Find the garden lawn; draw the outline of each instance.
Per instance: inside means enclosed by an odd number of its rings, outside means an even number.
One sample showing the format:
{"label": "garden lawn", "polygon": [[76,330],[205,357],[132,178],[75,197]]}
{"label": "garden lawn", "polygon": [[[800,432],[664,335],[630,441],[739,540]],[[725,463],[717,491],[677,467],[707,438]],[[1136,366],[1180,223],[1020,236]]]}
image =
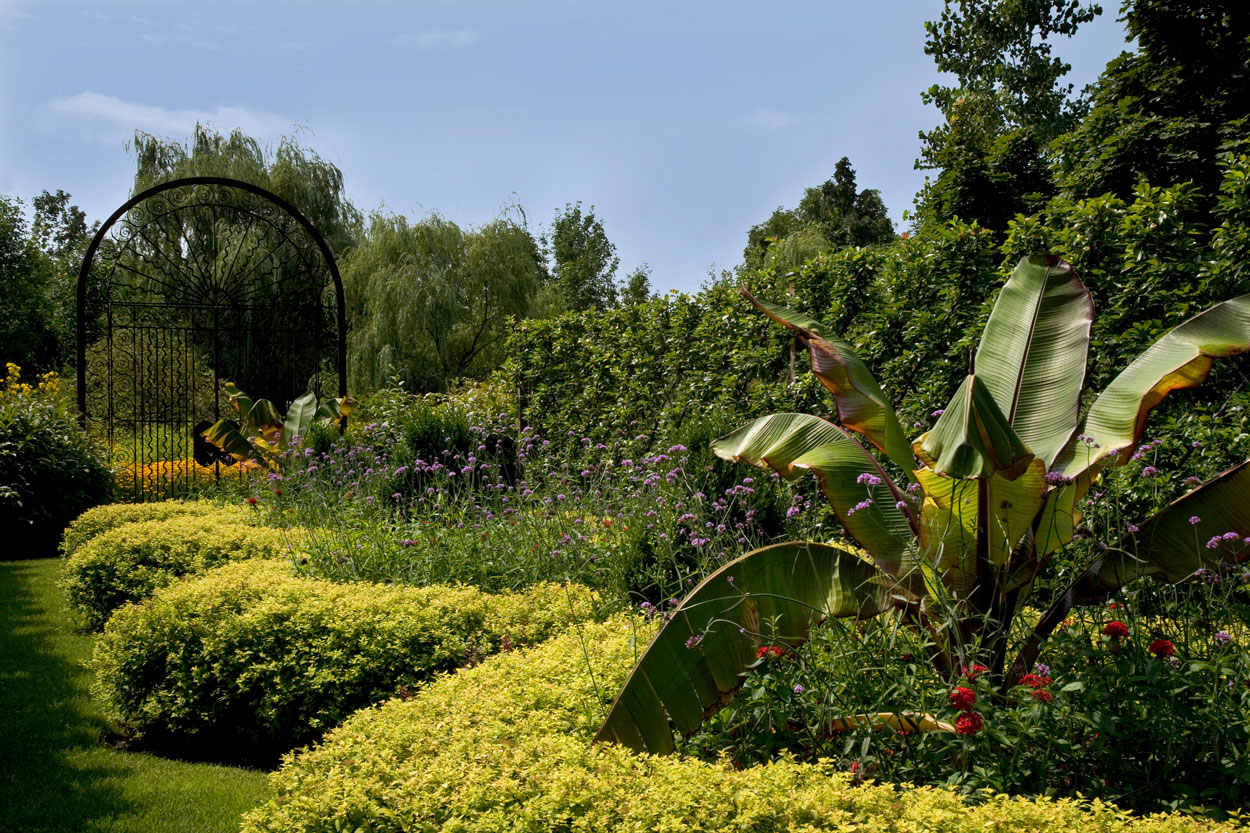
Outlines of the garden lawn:
{"label": "garden lawn", "polygon": [[84,665],[91,653],[93,637],[76,631],[64,598],[56,583],[63,562],[59,559],[0,562],[0,831],[7,833],[95,832],[108,833],[212,833],[237,830],[241,814],[262,801],[267,793],[264,773],[231,767],[173,761],[142,754],[113,750],[101,744],[108,726],[89,694],[89,675]]}

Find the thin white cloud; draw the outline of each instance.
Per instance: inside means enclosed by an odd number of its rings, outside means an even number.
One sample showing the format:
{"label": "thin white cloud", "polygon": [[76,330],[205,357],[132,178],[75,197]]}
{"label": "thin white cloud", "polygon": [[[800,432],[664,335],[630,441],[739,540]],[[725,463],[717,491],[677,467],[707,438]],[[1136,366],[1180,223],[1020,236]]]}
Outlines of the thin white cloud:
{"label": "thin white cloud", "polygon": [[219,131],[227,132],[237,127],[253,137],[262,138],[281,133],[290,128],[292,121],[276,114],[236,107],[219,107],[213,110],[173,109],[127,101],[88,90],[71,97],[54,99],[48,105],[53,112],[90,119],[108,126],[110,138],[117,135],[119,127],[123,136],[135,130],[160,134],[188,135],[193,131],[197,123],[210,124]]}
{"label": "thin white cloud", "polygon": [[790,126],[794,123],[794,119],[791,115],[781,111],[763,108],[757,108],[751,112],[748,118],[749,123],[757,127],[769,130],[779,130]]}
{"label": "thin white cloud", "polygon": [[395,39],[396,43],[407,46],[415,46],[421,48],[435,48],[439,47],[458,48],[470,46],[476,44],[480,39],[478,31],[470,29],[449,30],[443,29],[427,29],[414,35],[410,34],[401,35]]}

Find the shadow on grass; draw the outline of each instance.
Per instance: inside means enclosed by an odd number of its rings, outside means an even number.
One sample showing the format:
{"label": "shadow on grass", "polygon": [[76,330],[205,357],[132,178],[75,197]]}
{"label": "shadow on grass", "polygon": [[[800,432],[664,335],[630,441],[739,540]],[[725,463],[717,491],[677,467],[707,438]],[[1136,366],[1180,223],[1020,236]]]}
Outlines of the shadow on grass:
{"label": "shadow on grass", "polygon": [[117,751],[102,744],[109,727],[89,693],[89,673],[84,664],[91,654],[92,637],[74,631],[63,595],[56,584],[61,564],[59,558],[33,561],[0,561],[0,833],[54,833],[86,831],[97,833],[212,833],[237,829],[240,814],[258,803],[265,793],[263,773],[235,768],[191,764]]}
{"label": "shadow on grass", "polygon": [[45,605],[55,593],[53,563],[0,562],[0,739],[0,830],[81,829],[94,817],[128,812],[118,786],[108,783],[122,773],[119,767],[100,762],[70,762],[68,752],[95,747],[106,729],[103,719],[92,709],[88,696],[81,646],[71,644],[75,635],[65,632]]}

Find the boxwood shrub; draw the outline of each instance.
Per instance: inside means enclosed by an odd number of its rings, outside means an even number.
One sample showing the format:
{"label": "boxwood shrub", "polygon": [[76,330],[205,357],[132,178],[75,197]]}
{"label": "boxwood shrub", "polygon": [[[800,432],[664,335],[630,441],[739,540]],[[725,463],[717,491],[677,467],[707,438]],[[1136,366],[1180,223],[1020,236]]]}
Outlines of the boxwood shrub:
{"label": "boxwood shrub", "polygon": [[209,516],[246,521],[252,511],[249,507],[241,506],[236,507],[204,501],[166,501],[145,503],[116,503],[99,506],[88,510],[69,523],[63,534],[60,546],[61,555],[70,556],[83,544],[102,533],[127,523],[165,520],[178,516]]}
{"label": "boxwood shrub", "polygon": [[289,561],[234,562],[160,590],[143,604],[120,609],[110,620],[94,651],[95,689],[115,719],[143,736],[147,744],[206,758],[273,764],[281,752],[312,740],[359,708],[395,695],[405,696],[436,672],[453,670],[497,651],[532,645],[591,612],[592,598],[586,589],[543,584],[522,592],[492,595],[472,587],[342,584],[292,575]]}
{"label": "boxwood shrub", "polygon": [[632,623],[619,619],[570,631],[532,650],[500,655],[473,669],[437,679],[410,699],[395,699],[356,714],[313,749],[291,755],[270,779],[274,798],[244,817],[243,833],[323,833],[362,829],[375,833],[436,830],[451,833],[499,831],[847,831],[1052,831],[1165,833],[1226,829],[1204,820],[1178,816],[1136,817],[1104,803],[991,796],[975,805],[944,789],[850,783],[849,775],[824,764],[799,764],[791,760],[739,770],[690,758],[637,755],[619,746],[589,746],[604,704],[616,692],[640,647]]}
{"label": "boxwood shrub", "polygon": [[289,552],[289,545],[298,540],[298,532],[252,525],[230,517],[211,514],[177,514],[164,520],[140,521],[121,525],[97,535],[80,546],[68,557],[62,578],[71,606],[82,614],[90,628],[98,630],[118,607],[148,597],[156,588],[169,584],[181,575],[200,572],[230,560],[273,557]]}

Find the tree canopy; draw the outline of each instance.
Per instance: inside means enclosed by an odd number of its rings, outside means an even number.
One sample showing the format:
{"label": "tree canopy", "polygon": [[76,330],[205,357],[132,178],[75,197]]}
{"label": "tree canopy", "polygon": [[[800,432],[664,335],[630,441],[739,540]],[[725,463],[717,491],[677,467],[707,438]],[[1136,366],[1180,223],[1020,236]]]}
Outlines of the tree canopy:
{"label": "tree canopy", "polygon": [[806,189],[796,209],[778,207],[768,219],[750,229],[743,259],[748,267],[759,267],[780,257],[788,264],[795,265],[823,251],[851,246],[864,246],[889,242],[894,239],[894,229],[878,191],[874,189],[857,190],[856,173],[845,155],[836,163],[834,175],[824,183]]}
{"label": "tree canopy", "polygon": [[561,295],[566,309],[580,311],[591,309],[602,310],[614,307],[618,301],[615,274],[619,264],[615,245],[608,239],[602,223],[595,215],[593,205],[583,214],[581,201],[567,205],[557,214],[550,230],[544,241],[551,264],[551,276]]}
{"label": "tree canopy", "polygon": [[412,391],[440,391],[460,377],[482,377],[498,365],[510,317],[522,318],[531,314],[544,274],[539,247],[525,225],[503,216],[477,229],[465,229],[435,214],[412,224],[403,216],[374,212],[359,244],[345,259],[342,271],[349,318],[349,375],[356,390],[379,389],[394,375]]}

